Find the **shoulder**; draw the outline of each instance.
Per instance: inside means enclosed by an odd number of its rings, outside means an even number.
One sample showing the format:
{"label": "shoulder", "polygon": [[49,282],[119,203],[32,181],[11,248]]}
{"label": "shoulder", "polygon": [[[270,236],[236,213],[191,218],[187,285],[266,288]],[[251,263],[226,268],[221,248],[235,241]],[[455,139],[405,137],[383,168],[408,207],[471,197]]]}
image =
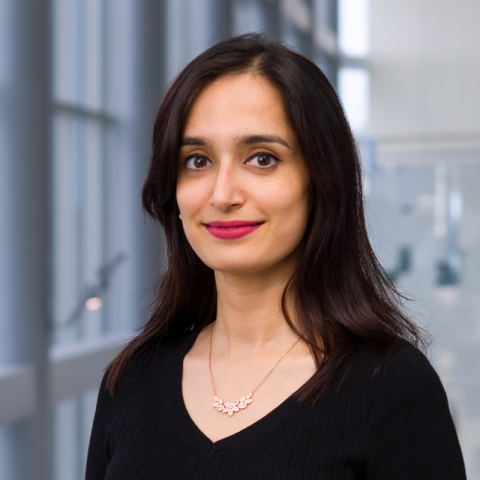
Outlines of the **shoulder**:
{"label": "shoulder", "polygon": [[421,412],[429,415],[436,412],[443,417],[449,416],[449,412],[447,396],[439,376],[425,354],[420,349],[403,339],[397,338],[389,351],[383,354],[368,346],[360,344],[357,366],[352,381],[353,388],[368,396],[366,400],[370,407],[371,426],[375,427],[385,416],[391,414],[399,416],[415,413],[421,416]]}
{"label": "shoulder", "polygon": [[399,338],[397,338],[395,342],[395,352],[391,358],[390,365],[394,365],[401,368],[401,367],[408,368],[417,366],[420,367],[422,366],[428,369],[433,369],[425,353],[419,351],[421,350],[406,340]]}
{"label": "shoulder", "polygon": [[107,383],[111,368],[107,368],[103,376],[99,391],[95,416],[97,426],[101,424],[107,425],[112,423],[114,418],[121,414],[125,407],[132,403],[147,401],[151,396],[151,389],[161,385],[164,371],[171,357],[184,348],[188,349],[188,345],[193,342],[196,334],[192,333],[164,339],[160,342],[152,344],[134,356],[122,372],[115,395],[111,395],[107,387]]}
{"label": "shoulder", "polygon": [[449,409],[446,393],[438,375],[426,356],[417,348],[405,341],[399,341],[397,351],[391,356],[376,382],[373,404],[370,413],[367,431],[367,470],[372,474],[367,478],[409,478],[414,479],[426,477],[440,479],[465,479],[462,456],[453,421]]}
{"label": "shoulder", "polygon": [[[166,365],[170,360],[179,350],[183,350],[187,351],[196,338],[197,333],[191,333],[178,335],[173,337],[168,337],[156,342],[152,342],[134,355],[126,366],[120,378],[118,386],[117,392],[114,396],[116,400],[130,394],[132,390],[136,391],[144,384],[149,382],[151,378],[159,378]],[[100,393],[106,393],[106,383],[111,369],[107,369],[104,375],[100,389]]]}
{"label": "shoulder", "polygon": [[375,430],[382,427],[391,417],[395,417],[395,424],[401,429],[411,428],[414,432],[429,427],[434,423],[443,422],[447,429],[451,429],[453,425],[450,414],[446,392],[437,373],[425,354],[411,344],[404,340],[398,340],[396,352],[391,356],[378,378],[376,384],[371,415],[371,428]]}
{"label": "shoulder", "polygon": [[379,379],[378,388],[386,392],[391,391],[401,391],[403,396],[414,393],[426,395],[439,395],[445,398],[445,393],[439,377],[437,373],[425,354],[420,351],[417,347],[402,339],[398,339],[396,345],[395,351],[389,359]]}
{"label": "shoulder", "polygon": [[401,338],[396,338],[387,349],[381,351],[376,348],[368,346],[363,343],[358,343],[358,363],[361,369],[380,373],[376,376],[378,382],[382,383],[386,381],[405,380],[426,376],[434,379],[438,379],[438,375],[426,355],[418,348],[406,340]]}
{"label": "shoulder", "polygon": [[357,375],[367,378],[373,379],[373,383],[376,388],[385,383],[390,383],[414,381],[419,378],[430,378],[435,381],[438,380],[438,376],[426,355],[418,348],[402,338],[395,338],[389,346],[381,350],[379,348],[367,345],[361,341],[358,345],[355,370]]}

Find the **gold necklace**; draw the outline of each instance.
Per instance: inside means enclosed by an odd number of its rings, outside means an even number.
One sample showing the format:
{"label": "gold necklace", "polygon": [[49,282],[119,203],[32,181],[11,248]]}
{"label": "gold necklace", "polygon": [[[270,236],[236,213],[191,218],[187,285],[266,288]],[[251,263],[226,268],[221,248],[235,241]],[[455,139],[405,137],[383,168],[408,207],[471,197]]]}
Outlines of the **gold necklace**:
{"label": "gold necklace", "polygon": [[283,358],[290,352],[300,339],[299,337],[284,354],[256,387],[249,393],[235,401],[225,401],[217,395],[214,383],[212,370],[211,367],[211,359],[212,343],[213,325],[210,333],[209,354],[209,366],[210,374],[214,395],[214,401],[213,406],[218,412],[227,413],[231,417],[234,413],[244,409],[252,402],[253,393],[259,388],[278,365]]}

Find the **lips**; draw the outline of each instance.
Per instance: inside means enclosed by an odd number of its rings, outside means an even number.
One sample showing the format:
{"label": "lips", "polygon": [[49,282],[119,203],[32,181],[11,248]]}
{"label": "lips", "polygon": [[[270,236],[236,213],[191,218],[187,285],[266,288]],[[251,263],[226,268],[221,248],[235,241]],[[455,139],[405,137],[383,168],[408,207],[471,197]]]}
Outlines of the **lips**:
{"label": "lips", "polygon": [[233,239],[242,237],[258,229],[264,222],[246,221],[235,220],[233,221],[217,221],[206,223],[204,224],[208,232],[216,238],[227,239]]}
{"label": "lips", "polygon": [[264,222],[246,221],[212,221],[214,222],[209,222],[204,225],[215,228],[226,228],[224,229],[232,228],[236,228],[250,226],[256,226],[261,224]]}

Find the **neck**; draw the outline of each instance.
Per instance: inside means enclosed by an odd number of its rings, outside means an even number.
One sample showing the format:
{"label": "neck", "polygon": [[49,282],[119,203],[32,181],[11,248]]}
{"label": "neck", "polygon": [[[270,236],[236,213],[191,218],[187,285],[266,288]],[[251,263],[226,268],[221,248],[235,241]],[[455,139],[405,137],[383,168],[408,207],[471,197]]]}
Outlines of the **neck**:
{"label": "neck", "polygon": [[[292,265],[286,265],[282,268],[277,268],[273,271],[266,271],[249,274],[236,274],[215,272],[217,292],[217,317],[214,336],[221,340],[232,355],[238,354],[243,355],[267,348],[282,348],[287,344],[292,343],[297,337],[287,323],[282,312],[281,302],[283,291],[293,271]],[[293,313],[293,309],[289,308],[289,312]]]}

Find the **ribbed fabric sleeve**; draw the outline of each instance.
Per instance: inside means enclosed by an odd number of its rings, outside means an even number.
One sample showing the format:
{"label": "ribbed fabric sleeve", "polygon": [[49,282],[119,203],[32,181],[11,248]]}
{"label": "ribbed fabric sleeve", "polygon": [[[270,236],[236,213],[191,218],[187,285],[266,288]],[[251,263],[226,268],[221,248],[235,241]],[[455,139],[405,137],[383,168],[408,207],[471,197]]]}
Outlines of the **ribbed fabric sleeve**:
{"label": "ribbed fabric sleeve", "polygon": [[411,347],[401,349],[395,356],[379,381],[370,418],[367,441],[367,460],[366,477],[370,480],[398,480],[402,479],[417,480],[431,479],[440,480],[465,480],[463,461],[454,425],[449,412],[448,401],[439,377],[426,358],[417,350]]}
{"label": "ribbed fabric sleeve", "polygon": [[360,344],[357,366],[341,388],[332,389],[313,407],[298,403],[293,395],[259,421],[239,432],[217,442],[211,442],[194,424],[184,405],[181,386],[183,359],[197,336],[193,334],[185,338],[167,342],[154,351],[139,356],[132,364],[122,381],[118,392],[113,400],[105,389],[105,377],[100,389],[88,454],[86,480],[149,480],[153,479],[192,480],[253,480],[257,479],[286,480],[418,480],[466,480],[461,452],[443,388],[437,375],[423,354],[406,342],[399,340],[402,346],[379,376],[373,375],[378,357],[372,350]]}

